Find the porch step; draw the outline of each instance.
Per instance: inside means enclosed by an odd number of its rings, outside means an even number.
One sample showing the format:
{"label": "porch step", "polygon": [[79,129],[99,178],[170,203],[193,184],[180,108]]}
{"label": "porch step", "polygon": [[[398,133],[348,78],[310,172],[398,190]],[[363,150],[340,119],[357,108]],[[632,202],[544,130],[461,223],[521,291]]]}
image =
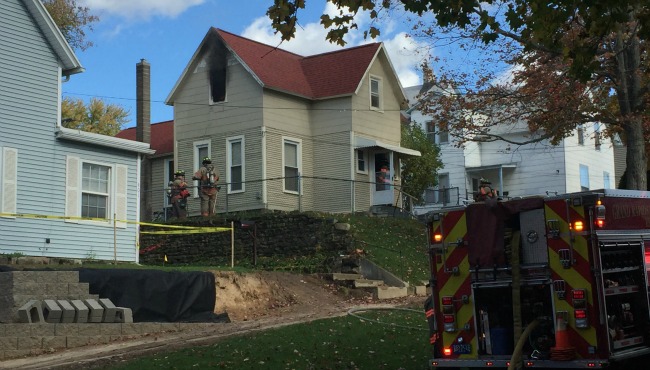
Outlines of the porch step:
{"label": "porch step", "polygon": [[364,279],[356,279],[358,280],[354,280],[354,287],[357,288],[370,288],[377,287],[383,285],[384,285],[384,281],[380,280]]}
{"label": "porch step", "polygon": [[374,298],[379,300],[382,299],[388,299],[404,297],[408,295],[408,287],[398,287],[380,286],[375,288],[374,288],[373,292]]}
{"label": "porch step", "polygon": [[361,280],[365,279],[362,274],[346,273],[332,273],[328,276],[331,280],[336,281],[350,281]]}

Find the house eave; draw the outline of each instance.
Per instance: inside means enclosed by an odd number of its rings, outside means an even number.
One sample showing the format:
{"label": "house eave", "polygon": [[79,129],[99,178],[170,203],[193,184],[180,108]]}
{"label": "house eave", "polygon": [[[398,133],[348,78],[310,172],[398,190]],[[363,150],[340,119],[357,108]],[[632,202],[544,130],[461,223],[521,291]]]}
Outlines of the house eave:
{"label": "house eave", "polygon": [[149,144],[126,139],[117,138],[110,136],[76,130],[63,127],[58,127],[55,134],[57,139],[67,140],[90,144],[117,149],[144,154],[151,155],[155,153],[155,150],[151,149]]}

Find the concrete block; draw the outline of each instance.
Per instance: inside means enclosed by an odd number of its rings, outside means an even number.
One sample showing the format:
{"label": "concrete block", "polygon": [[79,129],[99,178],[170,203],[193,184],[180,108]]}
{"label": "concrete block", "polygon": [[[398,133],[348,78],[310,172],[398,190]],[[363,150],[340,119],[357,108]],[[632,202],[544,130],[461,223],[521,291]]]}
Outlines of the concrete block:
{"label": "concrete block", "polygon": [[64,336],[44,336],[42,339],[42,348],[45,350],[50,350],[57,349],[66,348],[66,337]]}
{"label": "concrete block", "polygon": [[122,323],[133,323],[133,317],[131,308],[119,307],[117,307],[116,316],[115,322]]}
{"label": "concrete block", "polygon": [[18,348],[18,337],[0,337],[0,352],[8,350],[17,350]]}
{"label": "concrete block", "polygon": [[42,336],[40,337],[49,336],[54,336],[55,334],[55,329],[56,325],[45,323],[41,323],[43,324],[35,324],[29,325],[30,331],[30,335],[33,336]]}
{"label": "concrete block", "polygon": [[65,300],[58,300],[56,301],[59,306],[60,306],[62,310],[61,323],[70,323],[74,322],[76,311],[69,301]]}
{"label": "concrete block", "polygon": [[56,282],[59,283],[67,284],[78,283],[79,281],[79,272],[77,271],[58,271],[56,276]]}
{"label": "concrete block", "polygon": [[31,336],[31,325],[26,325],[22,323],[12,323],[10,324],[4,324],[5,332],[5,337],[24,337]]}
{"label": "concrete block", "polygon": [[389,299],[403,297],[407,296],[407,287],[389,287],[377,287],[374,292],[374,299]]}
{"label": "concrete block", "polygon": [[13,294],[28,295],[41,295],[46,293],[46,285],[42,283],[34,283],[31,282],[27,283],[21,284],[13,286]]}
{"label": "concrete block", "polygon": [[74,348],[83,346],[87,346],[89,343],[89,337],[85,336],[67,336],[66,347],[69,348]]}
{"label": "concrete block", "polygon": [[415,286],[415,295],[418,296],[427,296],[428,294],[428,290],[426,286]]}
{"label": "concrete block", "polygon": [[22,337],[18,338],[18,349],[25,349],[23,350],[32,349],[41,349],[42,347],[42,337],[35,337],[31,336],[33,337]]}
{"label": "concrete block", "polygon": [[82,283],[76,282],[78,283],[69,283],[68,286],[68,291],[70,296],[74,296],[76,299],[83,298],[90,298],[89,295],[89,283]]}
{"label": "concrete block", "polygon": [[75,316],[73,322],[80,323],[84,323],[88,322],[89,312],[89,308],[82,301],[77,299],[78,300],[71,300],[70,302],[74,308],[75,312]]}
{"label": "concrete block", "polygon": [[42,301],[42,305],[43,315],[45,319],[45,322],[50,323],[59,323],[61,319],[62,315],[62,311],[61,307],[57,304],[55,300],[50,299],[46,299]]}
{"label": "concrete block", "polygon": [[82,325],[81,325],[73,323],[71,324],[59,324],[55,325],[55,336],[78,336],[80,331],[79,327],[84,325]]}
{"label": "concrete block", "polygon": [[104,308],[99,304],[97,300],[93,299],[85,299],[84,302],[89,309],[88,322],[93,323],[97,323],[102,322],[104,314]]}
{"label": "concrete block", "polygon": [[19,322],[24,323],[45,323],[45,318],[44,313],[40,301],[34,300],[30,300],[21,307],[19,308],[18,312]]}
{"label": "concrete block", "polygon": [[58,296],[56,297],[67,296],[69,293],[68,289],[69,285],[70,284],[64,283],[47,283],[46,286],[48,294],[52,296]]}
{"label": "concrete block", "polygon": [[112,335],[121,335],[122,331],[122,328],[120,323],[101,323],[100,325],[99,323],[100,329],[100,334],[109,336]]}
{"label": "concrete block", "polygon": [[140,324],[136,323],[122,323],[122,327],[121,331],[122,335],[128,336],[131,335],[137,335],[142,334],[142,327]]}
{"label": "concrete block", "polygon": [[103,313],[102,322],[107,323],[111,323],[115,322],[117,309],[110,299],[106,298],[103,298],[99,300],[99,304],[103,307],[104,311]]}
{"label": "concrete block", "polygon": [[78,335],[81,336],[91,336],[100,335],[101,333],[101,323],[86,323],[88,324],[84,324],[78,325],[79,330]]}

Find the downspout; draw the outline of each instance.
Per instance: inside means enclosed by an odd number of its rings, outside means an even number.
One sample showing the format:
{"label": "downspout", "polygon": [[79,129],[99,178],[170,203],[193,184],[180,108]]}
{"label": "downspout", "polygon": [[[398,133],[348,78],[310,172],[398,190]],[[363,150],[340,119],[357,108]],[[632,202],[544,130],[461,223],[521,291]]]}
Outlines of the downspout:
{"label": "downspout", "polygon": [[261,130],[261,136],[262,168],[262,197],[261,201],[264,209],[268,209],[267,196],[267,188],[268,184],[266,180],[267,178],[267,167],[266,163],[267,159],[267,155],[266,151],[267,143],[266,127],[262,125]]}
{"label": "downspout", "polygon": [[[139,244],[140,236],[140,224],[136,222],[135,227],[135,263],[139,265],[139,258],[140,242]],[[136,178],[139,180],[141,175],[141,164],[143,155],[140,153],[138,153],[138,157],[136,169]],[[136,194],[136,204],[140,204],[141,198],[141,182],[137,181],[136,184],[137,189]],[[136,215],[135,220],[138,221],[140,220],[140,211],[141,211],[140,207],[136,207]]]}
{"label": "downspout", "polygon": [[350,196],[351,206],[351,211],[352,213],[356,212],[355,195],[355,166],[356,162],[354,140],[354,131],[350,131],[350,143],[353,143],[350,147],[350,155],[352,160],[350,162],[350,188],[351,192]]}

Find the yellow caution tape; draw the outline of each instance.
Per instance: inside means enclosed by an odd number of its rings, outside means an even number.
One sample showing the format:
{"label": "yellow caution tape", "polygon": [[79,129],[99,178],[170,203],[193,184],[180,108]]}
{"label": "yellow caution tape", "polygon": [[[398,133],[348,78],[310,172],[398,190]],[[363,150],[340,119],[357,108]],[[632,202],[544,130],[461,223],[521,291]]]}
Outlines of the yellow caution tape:
{"label": "yellow caution tape", "polygon": [[0,213],[0,217],[24,218],[41,219],[79,220],[84,221],[114,222],[136,224],[153,227],[177,229],[183,229],[178,231],[161,231],[155,232],[141,231],[140,234],[167,234],[200,233],[209,233],[229,231],[232,229],[231,228],[223,227],[200,227],[176,225],[160,224],[126,220],[115,220],[103,218],[95,218],[72,216],[60,216],[36,214],[18,213]]}

